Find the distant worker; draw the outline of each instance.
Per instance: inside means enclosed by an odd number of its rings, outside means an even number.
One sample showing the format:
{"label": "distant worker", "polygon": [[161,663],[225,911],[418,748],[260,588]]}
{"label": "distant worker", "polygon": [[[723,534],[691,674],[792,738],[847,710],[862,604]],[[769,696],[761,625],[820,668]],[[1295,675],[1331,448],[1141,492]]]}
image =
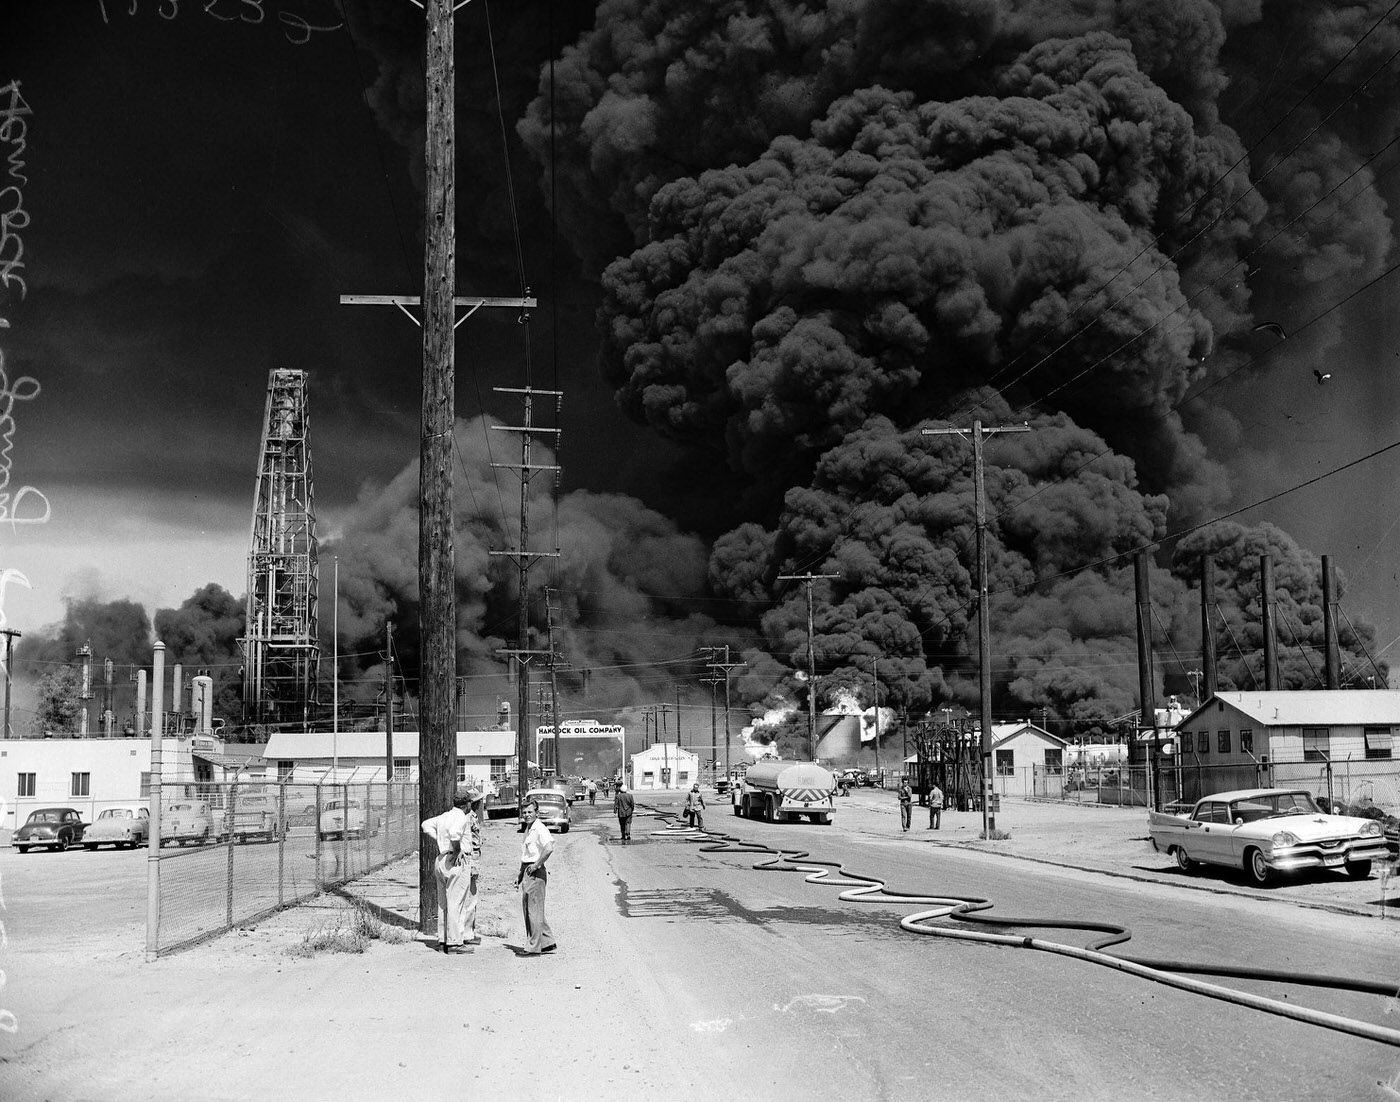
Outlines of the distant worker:
{"label": "distant worker", "polygon": [[906,778],[901,778],[897,791],[901,820],[902,830],[907,832],[910,828],[912,809],[912,791]]}
{"label": "distant worker", "polygon": [[596,782],[590,778],[587,782],[587,790],[590,807],[596,805],[597,786]]}
{"label": "distant worker", "polygon": [[625,783],[619,782],[614,804],[615,812],[618,818],[622,842],[627,844],[631,836],[631,824],[634,811],[634,799],[632,795],[627,789]]}
{"label": "distant worker", "polygon": [[439,946],[444,955],[481,943],[475,931],[481,847],[481,826],[477,811],[483,799],[475,789],[463,787],[456,790],[453,809],[422,822],[421,830],[436,842],[438,854],[432,866],[437,889]]}
{"label": "distant worker", "polygon": [[546,863],[553,852],[553,841],[547,828],[538,821],[538,803],[532,799],[522,808],[526,829],[521,850],[521,863],[517,878],[517,886],[521,888],[521,898],[526,942],[523,955],[538,955],[555,951],[557,946],[545,915],[547,879]]}
{"label": "distant worker", "polygon": [[706,805],[698,783],[694,783],[687,797],[685,808],[685,813],[693,829],[704,831],[703,813]]}
{"label": "distant worker", "polygon": [[929,808],[929,829],[941,829],[941,814],[944,803],[944,797],[940,788],[934,782],[928,794]]}

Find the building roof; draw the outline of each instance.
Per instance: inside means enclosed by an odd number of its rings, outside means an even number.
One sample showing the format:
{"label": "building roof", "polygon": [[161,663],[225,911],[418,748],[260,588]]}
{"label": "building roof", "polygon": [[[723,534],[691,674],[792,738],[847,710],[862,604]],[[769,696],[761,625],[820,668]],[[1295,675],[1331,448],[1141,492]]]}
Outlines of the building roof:
{"label": "building roof", "polygon": [[1199,719],[1208,719],[1219,700],[1263,726],[1283,726],[1400,725],[1400,691],[1363,689],[1359,690],[1313,690],[1221,692],[1184,718],[1178,726],[1187,729]]}
{"label": "building roof", "polygon": [[[290,760],[346,758],[365,758],[382,759],[385,754],[385,733],[381,731],[342,731],[334,734],[330,732],[278,732],[271,735],[262,756],[269,760]],[[513,757],[516,751],[516,735],[514,731],[460,731],[456,733],[456,757]],[[392,756],[417,760],[420,734],[416,731],[396,731],[392,738]]]}
{"label": "building roof", "polygon": [[993,747],[1002,744],[1023,733],[1030,733],[1058,746],[1063,747],[1068,745],[1067,740],[1055,735],[1028,721],[1022,721],[1017,723],[1007,724],[992,724]]}
{"label": "building roof", "polygon": [[266,766],[267,762],[260,752],[231,752],[196,748],[191,750],[191,755],[223,769],[243,769],[247,768],[260,769]]}

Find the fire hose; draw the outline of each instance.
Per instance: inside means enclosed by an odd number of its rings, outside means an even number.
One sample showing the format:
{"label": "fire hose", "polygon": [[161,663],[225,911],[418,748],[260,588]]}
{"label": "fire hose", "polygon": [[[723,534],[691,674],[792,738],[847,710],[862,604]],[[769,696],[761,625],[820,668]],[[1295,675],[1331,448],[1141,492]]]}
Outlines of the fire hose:
{"label": "fire hose", "polygon": [[[677,824],[654,833],[700,843],[702,853],[751,853],[772,855],[750,866],[757,871],[805,872],[805,882],[843,888],[838,897],[842,902],[898,904],[927,908],[901,918],[900,928],[912,934],[1045,952],[1083,961],[1185,991],[1400,1048],[1400,1031],[1193,978],[1208,975],[1366,993],[1394,999],[1400,994],[1400,983],[1214,963],[1147,959],[1104,951],[1131,939],[1129,928],[1113,923],[1077,919],[1000,917],[986,914],[995,904],[986,898],[903,892],[888,888],[884,879],[848,870],[842,862],[809,858],[809,851],[776,847],[726,834]],[[935,920],[1018,929],[1048,928],[1094,932],[1105,935],[1081,947],[1032,936],[929,924]],[[680,819],[673,813],[650,808],[661,819]]]}

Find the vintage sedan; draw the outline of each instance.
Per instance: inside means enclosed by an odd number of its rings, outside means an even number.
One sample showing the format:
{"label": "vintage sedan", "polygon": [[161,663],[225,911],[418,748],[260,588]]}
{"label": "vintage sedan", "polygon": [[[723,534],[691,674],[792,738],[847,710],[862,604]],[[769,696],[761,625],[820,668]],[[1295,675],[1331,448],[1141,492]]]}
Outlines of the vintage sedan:
{"label": "vintage sedan", "polygon": [[369,821],[361,800],[355,799],[344,800],[336,799],[327,802],[324,806],[320,819],[318,831],[320,840],[329,840],[354,837],[363,838],[369,835]]}
{"label": "vintage sedan", "polygon": [[1323,813],[1308,791],[1287,789],[1254,789],[1219,793],[1199,799],[1188,816],[1149,811],[1151,841],[1156,851],[1173,855],[1181,871],[1194,872],[1201,863],[1243,869],[1255,884],[1262,886],[1273,882],[1278,874],[1308,868],[1341,869],[1354,879],[1368,878],[1373,860],[1383,859],[1388,855],[1382,824],[1374,820]]}
{"label": "vintage sedan", "polygon": [[101,845],[109,844],[116,848],[135,848],[146,843],[149,836],[149,809],[143,804],[129,804],[105,808],[84,832],[82,843],[86,850],[95,850]]}
{"label": "vintage sedan", "polygon": [[217,818],[207,802],[182,800],[167,805],[162,811],[161,832],[161,846],[172,842],[180,846],[190,843],[203,845],[211,840],[219,840],[223,834],[223,814],[219,811]]}
{"label": "vintage sedan", "polygon": [[568,832],[571,824],[571,815],[569,802],[562,792],[555,789],[531,789],[526,796],[526,802],[534,801],[538,803],[539,809],[538,820],[551,831],[562,833]]}
{"label": "vintage sedan", "polygon": [[65,850],[82,841],[86,827],[78,811],[70,807],[38,808],[30,813],[25,823],[13,834],[12,845],[22,854],[30,848],[43,846],[53,851]]}

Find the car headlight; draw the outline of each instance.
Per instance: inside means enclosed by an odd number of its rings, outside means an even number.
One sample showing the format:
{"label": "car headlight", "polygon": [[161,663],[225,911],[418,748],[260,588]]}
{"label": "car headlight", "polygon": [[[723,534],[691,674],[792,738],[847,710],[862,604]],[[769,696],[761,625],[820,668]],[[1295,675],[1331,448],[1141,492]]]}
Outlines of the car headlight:
{"label": "car headlight", "polygon": [[1359,835],[1363,837],[1375,837],[1383,835],[1383,829],[1380,823],[1374,820],[1367,820],[1358,831]]}
{"label": "car headlight", "polygon": [[1298,845],[1299,840],[1293,833],[1286,831],[1281,831],[1274,834],[1271,839],[1271,844],[1274,849],[1292,847]]}

